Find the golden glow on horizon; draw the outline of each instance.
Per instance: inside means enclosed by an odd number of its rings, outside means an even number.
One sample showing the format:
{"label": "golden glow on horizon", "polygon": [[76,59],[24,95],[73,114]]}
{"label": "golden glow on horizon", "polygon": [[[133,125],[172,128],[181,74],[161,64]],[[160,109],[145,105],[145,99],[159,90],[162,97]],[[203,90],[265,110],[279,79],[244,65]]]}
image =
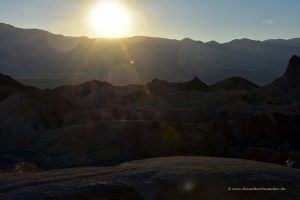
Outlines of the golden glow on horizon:
{"label": "golden glow on horizon", "polygon": [[121,37],[125,34],[129,27],[129,22],[130,22],[128,10],[121,4],[117,2],[107,1],[103,1],[105,2],[102,2],[93,9],[90,17],[90,21],[93,28],[95,32],[98,36],[105,37]]}

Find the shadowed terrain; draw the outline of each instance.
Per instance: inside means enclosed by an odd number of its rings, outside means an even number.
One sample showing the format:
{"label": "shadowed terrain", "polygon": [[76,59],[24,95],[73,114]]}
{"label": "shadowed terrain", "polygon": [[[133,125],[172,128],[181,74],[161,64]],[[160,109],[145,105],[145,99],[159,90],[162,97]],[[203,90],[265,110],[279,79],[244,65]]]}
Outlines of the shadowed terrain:
{"label": "shadowed terrain", "polygon": [[[186,155],[196,155],[245,158],[284,165],[288,158],[299,160],[300,125],[299,94],[300,89],[299,78],[300,58],[294,55],[290,60],[286,71],[283,76],[268,85],[259,87],[242,78],[231,78],[209,86],[197,78],[184,82],[169,82],[156,79],[144,85],[115,86],[109,83],[95,80],[89,81],[79,85],[67,85],[52,89],[42,90],[22,85],[9,77],[1,75],[1,88],[2,100],[0,104],[0,152],[4,163],[2,167],[3,171],[12,171],[16,168],[22,171],[22,166],[32,166],[33,170],[42,169],[53,169],[77,166],[94,165],[104,165],[129,160],[163,156]],[[30,171],[30,167],[24,167],[24,171]]]}

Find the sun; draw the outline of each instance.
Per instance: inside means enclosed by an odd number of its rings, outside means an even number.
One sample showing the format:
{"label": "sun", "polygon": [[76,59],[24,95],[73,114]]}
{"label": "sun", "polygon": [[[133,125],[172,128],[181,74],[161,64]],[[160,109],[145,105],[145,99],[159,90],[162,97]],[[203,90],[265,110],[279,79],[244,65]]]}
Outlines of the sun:
{"label": "sun", "polygon": [[90,17],[90,21],[92,25],[93,28],[98,36],[109,37],[119,37],[123,36],[126,32],[128,28],[129,22],[129,14],[125,6],[117,2],[116,2],[104,1],[106,2],[102,2],[93,9]]}

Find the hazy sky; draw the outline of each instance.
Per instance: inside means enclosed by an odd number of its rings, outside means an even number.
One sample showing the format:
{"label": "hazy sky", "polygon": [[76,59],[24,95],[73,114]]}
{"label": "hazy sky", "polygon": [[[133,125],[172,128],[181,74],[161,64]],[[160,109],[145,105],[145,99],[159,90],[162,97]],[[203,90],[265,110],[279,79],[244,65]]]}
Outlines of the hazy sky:
{"label": "hazy sky", "polygon": [[[142,35],[169,38],[182,39],[188,37],[197,40],[207,41],[214,40],[221,42],[225,42],[237,38],[247,38],[261,40],[272,38],[291,38],[300,37],[300,0],[118,0],[125,5],[131,17],[131,21],[129,29],[124,36]],[[93,31],[88,19],[92,10],[101,1],[97,0],[0,0],[0,22],[11,24],[18,27],[27,28],[38,28],[65,35],[101,37],[101,34],[96,35]]]}

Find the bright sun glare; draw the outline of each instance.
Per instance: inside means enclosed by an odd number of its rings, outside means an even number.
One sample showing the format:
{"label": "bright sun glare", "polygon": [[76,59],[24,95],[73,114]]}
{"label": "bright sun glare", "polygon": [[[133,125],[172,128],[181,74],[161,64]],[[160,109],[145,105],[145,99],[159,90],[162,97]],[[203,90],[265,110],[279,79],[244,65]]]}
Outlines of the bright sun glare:
{"label": "bright sun glare", "polygon": [[94,8],[94,9],[91,14],[90,20],[92,25],[95,30],[96,34],[99,35],[106,37],[121,37],[127,31],[129,23],[129,14],[125,7],[119,3],[106,1],[107,2],[102,2]]}

